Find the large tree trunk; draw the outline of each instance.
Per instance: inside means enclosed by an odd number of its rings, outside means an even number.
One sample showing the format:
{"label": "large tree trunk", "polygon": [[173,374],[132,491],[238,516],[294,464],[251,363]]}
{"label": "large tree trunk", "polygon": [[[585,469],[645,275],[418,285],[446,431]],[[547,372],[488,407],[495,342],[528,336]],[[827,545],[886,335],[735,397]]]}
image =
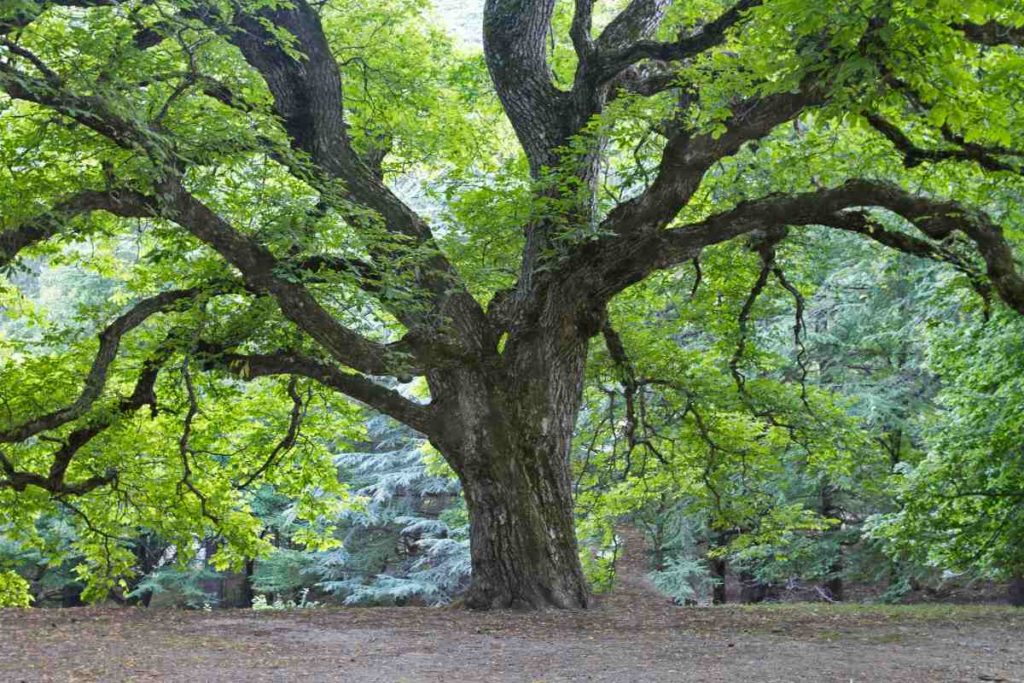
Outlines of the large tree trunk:
{"label": "large tree trunk", "polygon": [[546,325],[533,330],[562,329],[563,338],[537,333],[514,337],[493,364],[469,368],[464,365],[431,378],[433,392],[448,411],[445,437],[434,441],[460,477],[470,517],[472,578],[465,602],[471,608],[580,608],[589,605],[590,594],[581,566],[576,543],[570,465],[572,435],[580,403],[587,346],[587,330]]}
{"label": "large tree trunk", "polygon": [[463,480],[471,527],[472,583],[466,598],[467,606],[475,608],[517,607],[534,608],[551,606],[563,608],[586,607],[589,595],[577,552],[571,496],[567,490],[565,465],[557,454],[541,452],[482,454],[494,465]]}

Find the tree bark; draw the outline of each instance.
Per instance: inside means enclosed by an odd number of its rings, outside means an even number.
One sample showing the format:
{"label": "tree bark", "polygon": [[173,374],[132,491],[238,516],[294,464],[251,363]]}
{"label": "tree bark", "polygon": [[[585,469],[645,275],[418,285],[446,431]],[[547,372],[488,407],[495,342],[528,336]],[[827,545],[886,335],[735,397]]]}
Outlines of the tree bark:
{"label": "tree bark", "polygon": [[480,609],[500,608],[587,607],[589,600],[589,592],[577,552],[571,496],[564,489],[565,469],[556,454],[540,452],[491,454],[496,466],[490,471],[495,475],[463,480],[471,527],[472,582],[465,601],[468,607]]}

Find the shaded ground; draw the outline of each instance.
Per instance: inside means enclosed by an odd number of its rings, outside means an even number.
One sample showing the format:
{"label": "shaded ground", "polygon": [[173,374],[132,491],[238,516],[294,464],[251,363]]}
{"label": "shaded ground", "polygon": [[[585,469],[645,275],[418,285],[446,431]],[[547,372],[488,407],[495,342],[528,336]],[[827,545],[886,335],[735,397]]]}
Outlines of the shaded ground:
{"label": "shaded ground", "polygon": [[611,682],[754,681],[894,681],[920,683],[946,681],[1024,681],[1024,610],[1000,607],[931,605],[892,607],[811,604],[745,607],[681,608],[652,592],[631,553],[623,558],[620,587],[590,611],[564,613],[470,613],[456,608],[318,609],[288,612],[218,611],[210,613],[136,609],[91,609],[0,611],[0,681],[252,681],[441,682],[445,683],[603,681]]}

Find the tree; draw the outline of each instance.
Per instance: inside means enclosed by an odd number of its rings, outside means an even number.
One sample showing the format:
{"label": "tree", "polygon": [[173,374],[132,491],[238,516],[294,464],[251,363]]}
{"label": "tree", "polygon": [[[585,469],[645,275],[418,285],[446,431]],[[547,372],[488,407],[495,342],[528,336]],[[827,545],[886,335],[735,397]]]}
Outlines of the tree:
{"label": "tree", "polygon": [[890,553],[921,560],[933,566],[960,572],[980,570],[986,575],[1010,580],[1010,604],[1024,606],[1021,588],[1024,583],[1024,539],[1021,439],[1024,434],[1024,415],[1022,411],[1022,320],[1013,316],[998,326],[970,324],[957,319],[932,331],[930,366],[949,380],[938,396],[938,414],[927,424],[928,454],[916,466],[898,468],[894,481],[902,504],[896,512],[878,515],[871,520],[871,534],[886,540]]}
{"label": "tree", "polygon": [[[251,477],[265,476],[292,447],[316,385],[360,402],[425,434],[460,478],[471,522],[472,583],[465,602],[471,607],[581,607],[590,600],[575,541],[569,457],[592,340],[609,327],[609,305],[627,289],[682,268],[717,246],[743,237],[759,263],[753,299],[771,276],[785,282],[775,251],[797,228],[827,226],[954,267],[985,297],[993,292],[1012,309],[1024,313],[1024,283],[998,216],[1014,227],[1020,214],[988,199],[989,177],[1016,184],[1020,173],[1019,50],[1022,9],[994,0],[972,2],[739,0],[735,3],[638,0],[597,8],[592,0],[486,0],[483,32],[486,73],[520,148],[504,163],[461,157],[447,134],[474,124],[495,135],[473,66],[424,41],[419,4],[400,0],[369,10],[303,0],[17,0],[0,15],[0,84],[8,99],[4,113],[8,216],[0,240],[2,264],[53,241],[89,238],[125,249],[136,225],[144,252],[124,279],[132,303],[107,325],[73,399],[15,401],[1,433],[0,490],[68,501],[127,484],[122,461],[94,457],[105,435],[145,423],[138,412],[171,391],[180,412],[150,428],[181,455],[179,477],[164,490],[193,501],[195,516],[218,524],[241,504],[233,492],[252,482],[225,453],[210,461],[201,420],[223,387],[258,379],[272,396],[266,405],[292,405],[282,439]],[[450,220],[423,218],[393,188],[401,169],[461,175]],[[827,137],[887,148],[882,156],[831,162],[826,172],[785,160],[823,154]],[[473,210],[471,184],[511,190],[520,203],[491,214]],[[734,181],[750,168],[768,168],[772,183]],[[394,386],[420,377],[428,402]],[[443,116],[476,103],[478,107],[448,127]],[[53,363],[27,368],[14,374],[55,373]],[[417,101],[418,88],[436,88],[430,100]],[[235,541],[245,545],[242,520]]]}

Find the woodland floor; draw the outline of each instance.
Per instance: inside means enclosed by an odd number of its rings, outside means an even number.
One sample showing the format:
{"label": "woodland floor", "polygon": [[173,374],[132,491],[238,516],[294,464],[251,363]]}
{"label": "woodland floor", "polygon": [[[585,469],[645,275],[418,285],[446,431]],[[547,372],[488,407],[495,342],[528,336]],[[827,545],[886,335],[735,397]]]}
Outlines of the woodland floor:
{"label": "woodland floor", "polygon": [[619,588],[585,613],[472,613],[457,609],[404,608],[316,609],[286,612],[221,611],[207,612],[96,608],[0,611],[0,681],[331,681],[364,682],[432,681],[449,683],[599,681],[644,682],[894,681],[920,683],[947,681],[1024,681],[1024,610],[1006,607],[933,605],[890,607],[815,604],[710,608],[676,607],[652,592],[639,573],[626,573]]}

